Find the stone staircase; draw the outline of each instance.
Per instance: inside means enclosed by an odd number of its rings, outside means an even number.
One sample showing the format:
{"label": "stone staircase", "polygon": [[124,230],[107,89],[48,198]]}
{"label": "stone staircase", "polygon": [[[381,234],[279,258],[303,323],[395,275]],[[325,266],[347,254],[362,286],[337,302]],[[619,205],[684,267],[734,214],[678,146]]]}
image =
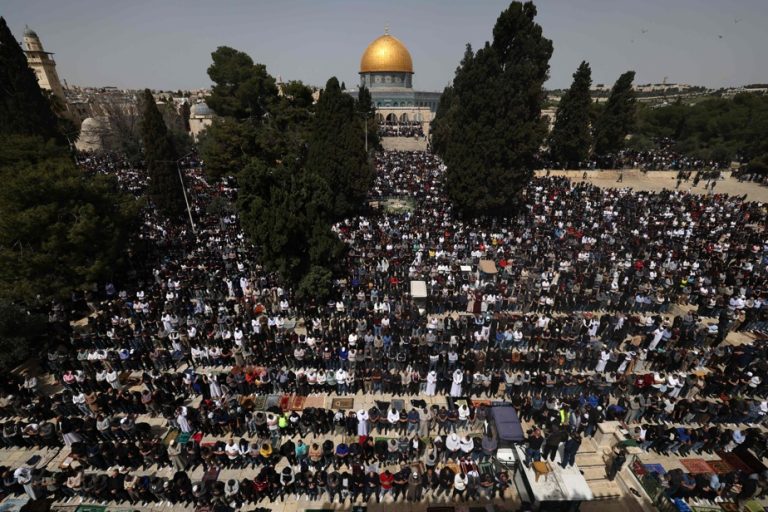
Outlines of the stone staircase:
{"label": "stone staircase", "polygon": [[616,481],[608,481],[606,477],[606,463],[603,458],[603,453],[602,448],[598,447],[593,439],[584,438],[576,457],[576,462],[592,492],[596,501],[617,500],[621,499],[624,493],[619,485]]}

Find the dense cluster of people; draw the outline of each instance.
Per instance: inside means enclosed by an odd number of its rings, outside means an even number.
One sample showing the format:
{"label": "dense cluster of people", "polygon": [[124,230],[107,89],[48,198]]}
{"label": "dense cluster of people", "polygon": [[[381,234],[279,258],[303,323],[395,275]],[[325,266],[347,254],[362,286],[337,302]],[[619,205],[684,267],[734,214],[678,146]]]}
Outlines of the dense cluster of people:
{"label": "dense cluster of people", "polygon": [[[587,161],[579,163],[575,168],[580,169],[639,169],[643,171],[658,171],[662,170],[683,171],[724,170],[728,168],[730,162],[723,162],[715,160],[708,160],[680,153],[674,149],[675,141],[668,138],[661,138],[653,141],[655,147],[643,150],[625,149],[615,154],[596,156]],[[542,158],[542,168],[562,169],[563,163],[552,161]]]}
{"label": "dense cluster of people", "polygon": [[[66,447],[73,461],[61,472],[5,467],[2,472],[5,492],[113,501],[244,505],[296,495],[314,499],[423,499],[426,495],[490,500],[508,490],[510,476],[488,462],[499,443],[486,423],[490,409],[468,399],[505,399],[534,427],[526,440],[526,464],[562,452],[561,465],[572,465],[581,439],[593,435],[602,420],[623,420],[641,448],[682,455],[714,449],[763,455],[768,448],[758,426],[768,421],[767,342],[736,345],[724,342],[728,333],[768,331],[766,208],[761,204],[716,193],[702,198],[679,190],[654,193],[602,188],[557,177],[536,178],[526,189],[526,214],[484,227],[455,219],[443,190],[444,166],[430,153],[379,153],[371,200],[406,197],[413,210],[391,211],[383,207],[333,227],[348,248],[331,301],[299,300],[256,260],[234,214],[208,208],[213,200],[233,201],[237,190],[228,183],[208,185],[195,158],[185,162],[197,235],[146,210],[141,235],[147,249],[133,277],[86,292],[74,291],[69,305],[54,305],[49,318],[59,326],[60,338],[41,359],[42,368],[54,376],[57,388],[43,392],[34,373],[4,379],[0,395],[3,443],[7,447]],[[266,400],[272,396],[354,395],[360,393],[382,399],[374,407],[358,409],[295,408]],[[88,156],[80,160],[87,172],[116,173],[122,186],[139,194],[146,184],[142,174],[117,158]],[[243,480],[190,479],[189,470],[202,466],[208,474],[218,468],[251,468],[253,474]],[[186,439],[163,443],[152,418],[162,418],[170,431]],[[425,281],[427,298],[411,296],[410,281]],[[72,328],[63,318],[70,309],[88,316]],[[172,465],[176,475],[168,480],[146,471]],[[445,406],[427,406],[422,397],[445,395]]]}
{"label": "dense cluster of people", "polygon": [[379,123],[378,128],[378,133],[380,136],[393,137],[411,137],[422,138],[424,137],[423,124],[420,122],[413,121],[415,122],[401,122],[397,123],[393,122],[387,122]]}

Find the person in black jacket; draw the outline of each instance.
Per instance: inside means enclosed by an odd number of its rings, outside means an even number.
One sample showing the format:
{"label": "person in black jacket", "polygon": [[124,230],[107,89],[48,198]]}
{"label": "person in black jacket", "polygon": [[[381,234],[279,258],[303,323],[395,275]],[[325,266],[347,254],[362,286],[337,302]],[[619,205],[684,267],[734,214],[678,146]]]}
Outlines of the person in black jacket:
{"label": "person in black jacket", "polygon": [[376,502],[380,504],[380,494],[379,496],[380,483],[379,474],[374,471],[370,471],[365,477],[365,493],[364,498],[367,503],[369,501],[371,496],[374,495],[376,498]]}
{"label": "person in black jacket", "polygon": [[553,424],[552,428],[549,434],[546,438],[543,445],[542,458],[546,460],[547,459],[554,461],[556,456],[559,445],[567,438],[567,432],[559,427],[557,424]]}
{"label": "person in black jacket", "polygon": [[448,496],[452,489],[455,475],[453,470],[447,466],[444,466],[440,471],[438,478],[439,484],[439,491],[433,496],[439,496],[444,495]]}

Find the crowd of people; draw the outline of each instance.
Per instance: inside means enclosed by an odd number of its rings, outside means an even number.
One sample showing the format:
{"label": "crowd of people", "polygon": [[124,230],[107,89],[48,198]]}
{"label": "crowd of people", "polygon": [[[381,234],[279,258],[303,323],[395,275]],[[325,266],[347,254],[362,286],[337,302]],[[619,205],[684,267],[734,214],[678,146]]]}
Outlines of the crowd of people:
{"label": "crowd of people", "polygon": [[423,123],[414,121],[416,122],[399,122],[401,123],[387,122],[379,123],[378,128],[378,133],[380,136],[393,137],[409,137],[424,138]]}
{"label": "crowd of people", "polygon": [[[573,168],[580,169],[639,169],[646,172],[663,170],[684,171],[724,170],[728,168],[730,163],[714,160],[708,160],[687,155],[674,150],[675,141],[668,138],[660,138],[653,141],[653,148],[643,150],[629,149],[622,150],[615,154],[596,156],[585,162],[581,162]],[[543,158],[541,163],[543,168],[559,169],[563,167],[563,163],[549,160]]]}
{"label": "crowd of people", "polygon": [[[498,441],[486,424],[488,409],[463,398],[502,399],[512,404],[524,420],[535,425],[526,441],[527,463],[562,452],[561,464],[571,466],[582,438],[592,436],[602,420],[623,420],[643,449],[683,455],[713,450],[766,454],[766,440],[760,429],[768,417],[765,338],[746,344],[723,343],[730,333],[768,331],[766,208],[761,204],[719,194],[696,196],[683,191],[637,192],[625,188],[606,189],[557,177],[536,178],[526,189],[526,215],[484,226],[456,220],[443,190],[443,164],[430,153],[379,153],[372,201],[400,195],[414,205],[412,210],[388,211],[385,207],[338,223],[334,229],[348,248],[331,301],[298,301],[277,277],[261,267],[234,214],[208,208],[214,199],[232,201],[237,191],[228,182],[208,185],[195,158],[186,162],[197,235],[146,210],[141,235],[147,256],[136,262],[135,276],[86,292],[74,291],[68,304],[54,305],[49,316],[61,334],[41,360],[42,369],[54,376],[56,387],[43,390],[34,372],[5,378],[0,395],[3,443],[7,447],[65,447],[73,461],[62,471],[4,467],[2,486],[6,493],[113,501],[243,505],[290,496],[360,500],[443,498],[489,499],[509,493],[509,474],[490,464]],[[314,406],[298,410],[260,400],[272,395],[360,394],[382,398],[374,407],[343,411]],[[122,186],[138,194],[146,184],[142,175],[116,157],[81,157],[86,172],[116,173]],[[189,471],[198,468],[250,468],[248,479],[191,481]],[[153,418],[165,420],[163,426],[188,439],[164,443]],[[425,281],[429,297],[423,303],[410,295],[410,281]],[[87,313],[87,320],[71,328],[64,311]],[[731,488],[745,480],[761,482],[759,473],[733,474]],[[445,407],[428,407],[422,398],[445,395]],[[165,466],[175,468],[173,478],[160,478],[155,472]]]}

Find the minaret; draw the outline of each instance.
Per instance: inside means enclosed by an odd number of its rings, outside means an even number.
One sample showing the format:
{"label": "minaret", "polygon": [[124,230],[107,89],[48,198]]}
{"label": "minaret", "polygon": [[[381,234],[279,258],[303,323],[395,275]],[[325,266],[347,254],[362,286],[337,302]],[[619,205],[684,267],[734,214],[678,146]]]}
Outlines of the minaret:
{"label": "minaret", "polygon": [[41,89],[50,90],[55,95],[64,100],[64,92],[55,67],[55,62],[52,58],[53,53],[44,51],[42,44],[37,34],[32,30],[27,27],[24,33],[24,40],[25,52],[29,66],[32,68],[36,75],[38,83]]}

